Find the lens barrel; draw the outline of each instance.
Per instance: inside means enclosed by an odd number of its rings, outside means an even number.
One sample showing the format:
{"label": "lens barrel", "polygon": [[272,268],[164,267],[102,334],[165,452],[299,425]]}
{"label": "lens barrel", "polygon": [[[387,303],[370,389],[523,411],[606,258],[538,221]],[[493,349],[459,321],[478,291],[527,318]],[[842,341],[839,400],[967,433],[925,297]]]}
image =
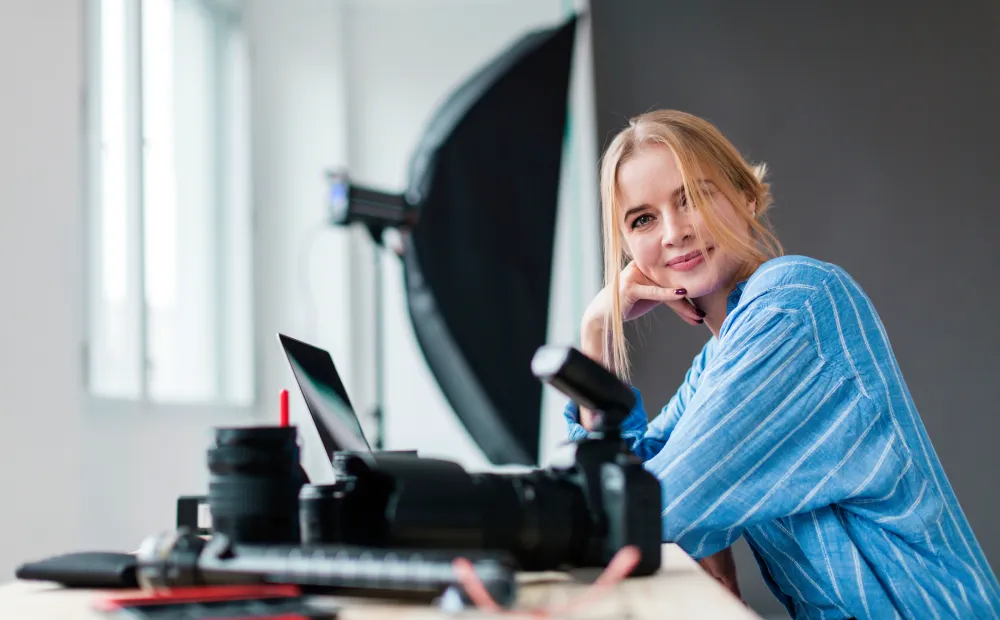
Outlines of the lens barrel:
{"label": "lens barrel", "polygon": [[302,487],[299,496],[299,512],[301,543],[310,545],[340,543],[340,533],[344,525],[341,518],[341,512],[344,506],[344,492],[353,485],[353,478],[349,479],[344,478],[332,484],[307,484]]}
{"label": "lens barrel", "polygon": [[565,476],[541,470],[522,474],[484,473],[471,474],[456,463],[430,458],[416,458],[384,454],[375,459],[338,453],[340,472],[356,481],[345,489],[337,514],[341,526],[338,542],[351,545],[401,548],[502,550],[511,553],[523,570],[555,570],[562,566],[579,564],[588,552],[593,531],[589,512],[580,484]]}
{"label": "lens barrel", "polygon": [[225,533],[234,543],[298,543],[300,539],[299,516],[299,493],[305,481],[300,462],[300,451],[295,427],[240,427],[216,429],[214,443],[208,450],[207,457],[210,476],[208,496],[213,532]]}

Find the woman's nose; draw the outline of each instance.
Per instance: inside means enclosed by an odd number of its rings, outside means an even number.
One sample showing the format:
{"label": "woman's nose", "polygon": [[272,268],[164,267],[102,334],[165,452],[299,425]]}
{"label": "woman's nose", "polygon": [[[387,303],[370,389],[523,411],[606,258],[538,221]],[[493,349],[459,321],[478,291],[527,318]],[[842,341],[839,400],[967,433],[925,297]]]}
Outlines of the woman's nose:
{"label": "woman's nose", "polygon": [[662,243],[663,247],[679,246],[684,244],[691,239],[693,232],[687,217],[676,213],[663,214],[662,220],[664,224],[662,228]]}

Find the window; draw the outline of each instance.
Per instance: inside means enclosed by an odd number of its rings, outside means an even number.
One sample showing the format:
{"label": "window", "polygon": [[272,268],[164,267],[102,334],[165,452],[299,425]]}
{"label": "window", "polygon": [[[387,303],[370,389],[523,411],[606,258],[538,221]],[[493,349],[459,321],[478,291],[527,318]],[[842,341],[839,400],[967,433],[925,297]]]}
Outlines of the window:
{"label": "window", "polygon": [[253,325],[248,64],[247,45],[237,2],[230,0],[89,0],[86,168],[87,172],[87,382],[91,394],[104,398],[176,403],[251,405],[255,394]]}

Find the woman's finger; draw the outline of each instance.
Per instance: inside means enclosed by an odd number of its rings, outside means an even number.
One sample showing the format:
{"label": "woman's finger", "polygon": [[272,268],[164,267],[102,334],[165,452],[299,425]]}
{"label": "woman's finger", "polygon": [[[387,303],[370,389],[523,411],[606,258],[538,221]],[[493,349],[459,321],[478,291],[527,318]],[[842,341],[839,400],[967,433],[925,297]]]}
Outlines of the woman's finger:
{"label": "woman's finger", "polygon": [[664,303],[668,306],[684,320],[693,325],[699,325],[703,324],[703,314],[698,309],[685,299],[681,299]]}
{"label": "woman's finger", "polygon": [[637,285],[631,286],[631,292],[636,299],[643,299],[662,302],[664,303],[683,300],[686,294],[686,289],[667,289],[650,285]]}
{"label": "woman's finger", "polygon": [[671,289],[662,287],[657,285],[640,271],[634,262],[630,262],[623,272],[622,290],[625,291],[625,296],[634,302],[646,300],[667,304],[683,320],[692,325],[703,325],[703,314],[686,299],[687,291],[682,288]]}
{"label": "woman's finger", "polygon": [[687,293],[685,289],[665,289],[660,287],[645,285],[634,285],[630,290],[635,299],[644,299],[661,302],[667,305],[684,320],[693,325],[698,325],[702,323],[702,318],[697,309],[685,299]]}

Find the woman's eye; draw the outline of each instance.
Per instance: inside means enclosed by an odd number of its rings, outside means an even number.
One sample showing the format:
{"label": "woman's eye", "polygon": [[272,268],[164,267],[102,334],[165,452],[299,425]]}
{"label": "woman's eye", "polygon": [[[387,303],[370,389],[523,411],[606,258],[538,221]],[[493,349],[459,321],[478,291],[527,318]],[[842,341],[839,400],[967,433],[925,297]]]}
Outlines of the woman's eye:
{"label": "woman's eye", "polygon": [[633,220],[632,225],[633,229],[646,224],[651,221],[652,221],[652,217],[648,214],[642,214]]}

